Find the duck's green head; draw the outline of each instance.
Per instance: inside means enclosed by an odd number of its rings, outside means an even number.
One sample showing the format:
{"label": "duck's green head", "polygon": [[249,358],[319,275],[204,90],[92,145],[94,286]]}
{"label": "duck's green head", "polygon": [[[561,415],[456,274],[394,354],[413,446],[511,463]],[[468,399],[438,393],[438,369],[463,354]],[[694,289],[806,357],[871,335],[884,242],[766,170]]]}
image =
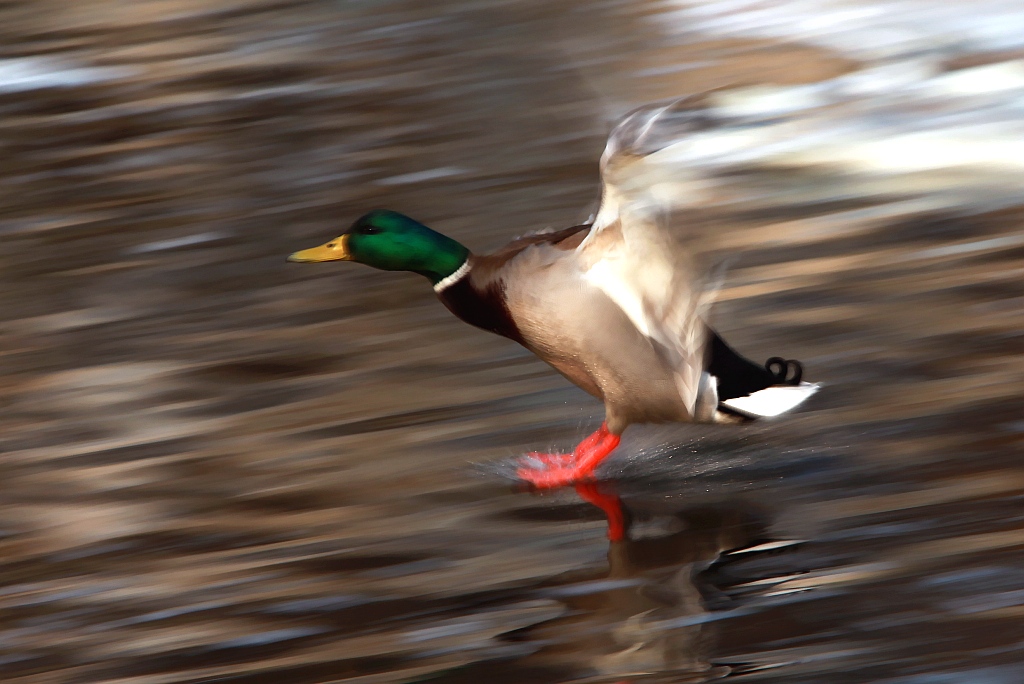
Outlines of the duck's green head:
{"label": "duck's green head", "polygon": [[469,250],[459,243],[402,214],[393,211],[377,210],[363,215],[342,235],[320,246],[294,253],[287,258],[293,262],[318,262],[342,260],[358,262],[383,270],[416,272],[427,277],[435,284],[460,268],[469,257]]}

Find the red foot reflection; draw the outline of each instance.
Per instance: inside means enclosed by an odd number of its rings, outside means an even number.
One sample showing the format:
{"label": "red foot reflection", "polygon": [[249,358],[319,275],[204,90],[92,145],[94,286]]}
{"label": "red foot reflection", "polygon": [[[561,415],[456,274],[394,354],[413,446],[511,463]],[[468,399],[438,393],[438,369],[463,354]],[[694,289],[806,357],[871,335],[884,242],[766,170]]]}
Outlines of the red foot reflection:
{"label": "red foot reflection", "polygon": [[595,482],[582,482],[575,485],[576,492],[582,499],[599,508],[605,513],[608,523],[608,539],[612,542],[619,542],[625,540],[628,530],[628,519],[627,514],[618,495],[611,491],[608,487]]}

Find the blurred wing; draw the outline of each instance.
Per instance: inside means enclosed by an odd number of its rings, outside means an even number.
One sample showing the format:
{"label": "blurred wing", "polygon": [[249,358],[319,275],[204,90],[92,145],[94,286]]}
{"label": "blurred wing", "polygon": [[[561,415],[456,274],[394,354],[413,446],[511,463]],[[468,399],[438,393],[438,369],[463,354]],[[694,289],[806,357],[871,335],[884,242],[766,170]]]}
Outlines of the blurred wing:
{"label": "blurred wing", "polygon": [[593,229],[578,249],[588,282],[604,291],[629,317],[635,326],[655,343],[676,371],[676,385],[692,415],[702,390],[701,377],[704,369],[705,317],[716,290],[712,265],[699,260],[696,202],[698,179],[664,152],[701,126],[701,112],[692,108],[692,102],[682,100],[665,105],[647,106],[627,115],[612,132],[601,160],[602,202]]}

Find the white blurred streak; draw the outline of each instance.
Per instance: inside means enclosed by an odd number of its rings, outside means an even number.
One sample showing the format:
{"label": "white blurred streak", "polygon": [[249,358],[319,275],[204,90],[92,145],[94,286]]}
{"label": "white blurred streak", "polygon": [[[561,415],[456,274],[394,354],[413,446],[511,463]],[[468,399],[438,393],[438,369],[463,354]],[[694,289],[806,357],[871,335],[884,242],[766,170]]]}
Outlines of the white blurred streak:
{"label": "white blurred streak", "polygon": [[840,51],[858,59],[888,59],[907,56],[923,50],[958,52],[1008,50],[1024,46],[1024,6],[1017,0],[982,0],[960,3],[939,3],[927,0],[875,1],[811,0],[782,0],[769,2],[753,0],[669,0],[668,4],[679,9],[669,14],[678,32],[728,37],[748,37],[800,41]]}
{"label": "white blurred streak", "polygon": [[871,196],[897,198],[933,196],[941,205],[980,208],[1017,200],[1024,177],[1024,66],[1019,60],[943,73],[929,73],[921,69],[901,76],[889,67],[867,69],[815,84],[788,86],[759,86],[711,92],[692,108],[692,115],[703,117],[704,125],[651,133],[660,143],[631,170],[631,179],[666,206],[685,207],[721,205],[741,198],[752,200],[755,187],[727,175],[739,171],[773,181],[772,173],[814,171],[814,182],[798,182],[799,202]]}
{"label": "white blurred streak", "polygon": [[134,74],[133,70],[121,67],[84,67],[51,59],[38,57],[0,60],[0,92],[18,92],[49,88],[85,86],[116,80]]}

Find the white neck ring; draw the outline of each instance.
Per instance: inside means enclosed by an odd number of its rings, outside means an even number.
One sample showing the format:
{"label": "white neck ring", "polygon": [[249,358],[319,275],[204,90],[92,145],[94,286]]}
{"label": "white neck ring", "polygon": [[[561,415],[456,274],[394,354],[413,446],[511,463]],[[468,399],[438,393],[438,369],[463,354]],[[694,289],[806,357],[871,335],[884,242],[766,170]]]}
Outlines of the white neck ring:
{"label": "white neck ring", "polygon": [[436,293],[440,293],[463,278],[470,270],[470,261],[468,258],[458,269],[433,285],[433,288]]}

